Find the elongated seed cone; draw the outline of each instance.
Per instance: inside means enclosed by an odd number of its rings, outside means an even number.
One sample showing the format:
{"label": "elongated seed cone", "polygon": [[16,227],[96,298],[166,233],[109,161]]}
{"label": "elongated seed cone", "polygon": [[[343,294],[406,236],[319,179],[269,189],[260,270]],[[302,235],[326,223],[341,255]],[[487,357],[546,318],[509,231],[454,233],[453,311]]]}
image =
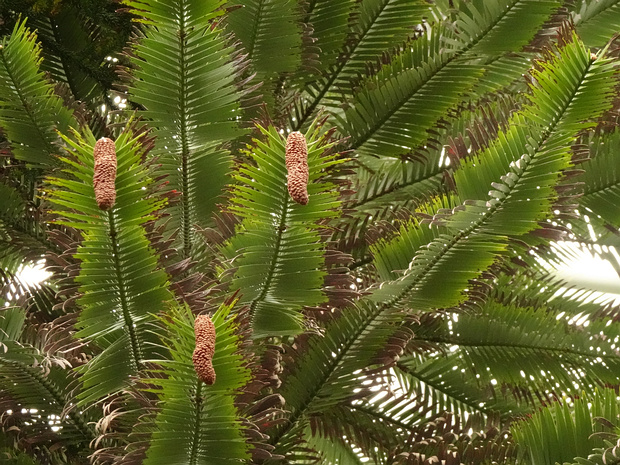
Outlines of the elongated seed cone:
{"label": "elongated seed cone", "polygon": [[291,132],[287,138],[285,163],[288,171],[288,190],[292,199],[298,203],[304,205],[308,204],[309,198],[307,191],[307,186],[309,177],[308,156],[307,143],[304,135],[299,132]]}
{"label": "elongated seed cone", "polygon": [[212,385],[216,379],[216,375],[212,363],[215,347],[215,327],[208,315],[199,315],[195,321],[195,334],[196,346],[193,355],[193,362],[195,370],[199,377],[205,384]]}
{"label": "elongated seed cone", "polygon": [[114,141],[108,138],[101,138],[96,143],[94,150],[94,159],[95,163],[94,168],[93,182],[96,202],[101,210],[109,210],[114,204],[116,199],[115,182],[117,167],[117,162],[115,145]]}

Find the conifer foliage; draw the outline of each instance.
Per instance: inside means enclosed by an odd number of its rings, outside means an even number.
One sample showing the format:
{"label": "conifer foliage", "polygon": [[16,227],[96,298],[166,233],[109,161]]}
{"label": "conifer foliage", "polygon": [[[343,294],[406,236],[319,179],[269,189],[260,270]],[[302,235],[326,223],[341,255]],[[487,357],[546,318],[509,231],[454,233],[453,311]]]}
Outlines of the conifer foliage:
{"label": "conifer foliage", "polygon": [[39,0],[0,4],[0,289],[0,464],[147,465],[300,464],[353,465],[607,464],[620,462],[620,321],[618,308],[583,276],[567,283],[557,271],[576,259],[567,242],[609,259],[620,270],[614,248],[620,246],[620,98],[620,0],[104,0],[84,2]]}

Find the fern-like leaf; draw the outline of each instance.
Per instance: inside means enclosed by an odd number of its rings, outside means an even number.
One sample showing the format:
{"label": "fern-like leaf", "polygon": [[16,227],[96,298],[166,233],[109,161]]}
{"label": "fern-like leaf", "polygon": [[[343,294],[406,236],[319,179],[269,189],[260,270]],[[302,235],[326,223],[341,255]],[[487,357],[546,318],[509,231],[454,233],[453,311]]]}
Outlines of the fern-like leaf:
{"label": "fern-like leaf", "polygon": [[324,220],[338,216],[339,199],[336,185],[323,179],[326,171],[341,161],[328,151],[330,146],[329,137],[320,127],[312,126],[307,134],[309,175],[308,194],[310,199],[307,205],[296,204],[290,197],[286,184],[285,141],[275,128],[260,128],[266,141],[258,141],[250,154],[255,164],[244,164],[236,178],[239,184],[234,187],[231,210],[244,219],[236,235],[221,249],[224,256],[236,270],[229,288],[241,292],[241,302],[250,306],[254,336],[259,337],[298,333],[302,328],[303,318],[301,312],[304,305],[315,306],[327,300],[321,289],[325,273],[322,269],[325,262],[324,254],[325,246],[321,239],[319,228]]}
{"label": "fern-like leaf", "polygon": [[40,68],[41,60],[41,49],[35,34],[27,29],[24,21],[18,21],[10,37],[3,39],[0,49],[0,122],[12,144],[12,149],[16,158],[25,162],[32,167],[52,167],[56,162],[54,156],[58,151],[59,138],[56,131],[66,132],[70,126],[75,126],[71,111],[64,107],[61,99],[54,94],[53,86],[45,78]]}
{"label": "fern-like leaf", "polygon": [[57,223],[74,227],[82,232],[83,240],[74,256],[81,261],[80,273],[76,280],[80,285],[81,298],[77,299],[82,311],[78,321],[78,336],[93,342],[101,351],[82,371],[83,390],[80,395],[83,403],[91,402],[116,391],[126,385],[129,377],[142,367],[143,359],[148,357],[150,347],[144,344],[150,337],[145,324],[154,319],[153,315],[165,309],[166,302],[173,299],[167,287],[167,276],[157,263],[158,257],[146,236],[145,223],[157,219],[157,213],[164,201],[145,195],[153,183],[146,168],[140,161],[143,154],[139,135],[134,134],[130,128],[126,128],[117,139],[118,174],[116,178],[117,203],[111,210],[103,211],[98,208],[92,187],[94,166],[93,151],[96,139],[87,131],[84,138],[75,133],[73,139],[64,137],[72,152],[72,156],[62,158],[68,178],[52,178],[48,181],[54,188],[49,199],[59,210]]}

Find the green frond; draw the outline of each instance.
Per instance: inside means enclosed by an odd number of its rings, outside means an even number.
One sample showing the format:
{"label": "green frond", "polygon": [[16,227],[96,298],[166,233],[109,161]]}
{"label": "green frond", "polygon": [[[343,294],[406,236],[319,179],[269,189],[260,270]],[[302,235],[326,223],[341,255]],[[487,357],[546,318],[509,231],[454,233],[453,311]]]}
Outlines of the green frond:
{"label": "green frond", "polygon": [[501,190],[494,192],[488,202],[471,202],[455,208],[453,212],[438,212],[431,222],[447,227],[447,231],[414,252],[408,267],[401,278],[384,283],[354,307],[344,311],[342,316],[329,327],[324,338],[312,341],[297,368],[300,372],[286,386],[283,394],[291,411],[290,425],[271,439],[276,443],[294,430],[293,426],[308,414],[325,409],[350,395],[351,386],[360,375],[358,371],[368,367],[377,351],[372,349],[382,346],[403,316],[400,309],[416,308],[417,312],[455,306],[467,299],[472,280],[477,278],[505,252],[508,246],[509,236],[524,234],[537,226],[536,222],[549,214],[550,201],[556,196],[553,186],[558,182],[561,171],[571,165],[571,155],[567,147],[557,145],[542,152],[525,155],[511,167],[503,179]]}
{"label": "green frond", "polygon": [[509,51],[518,52],[530,41],[543,25],[563,3],[559,1],[521,0],[504,0],[493,2],[489,2],[482,0],[474,0],[470,2],[459,2],[460,11],[455,22],[455,27],[458,32],[457,40],[464,45],[468,56],[495,56]]}
{"label": "green frond", "polygon": [[425,28],[425,33],[412,42],[403,55],[392,64],[398,71],[384,72],[385,78],[370,81],[355,97],[349,108],[345,109],[343,116],[335,115],[339,121],[339,131],[351,137],[351,146],[362,156],[392,157],[411,152],[429,138],[428,130],[463,98],[484,72],[479,65],[452,62],[457,52],[445,47],[444,40],[448,30],[439,26]]}
{"label": "green frond", "polygon": [[[461,163],[460,169],[455,172],[454,179],[461,199],[486,199],[490,189],[502,189],[501,184],[497,184],[512,164],[517,163],[519,159],[538,151],[542,153],[565,150],[575,143],[578,133],[592,127],[598,117],[611,107],[617,73],[615,63],[603,58],[592,61],[588,51],[574,35],[573,40],[560,49],[538,69],[531,71],[535,80],[529,97],[531,104],[515,114],[508,123],[508,129],[500,133],[496,141],[485,150]],[[545,189],[544,184],[539,184],[536,189]]]}
{"label": "green frond", "polygon": [[166,331],[162,339],[169,358],[149,360],[161,367],[150,371],[153,376],[144,380],[158,399],[158,413],[151,421],[148,416],[145,423],[137,426],[152,431],[150,446],[146,454],[145,465],[200,464],[209,465],[241,463],[248,459],[249,445],[244,437],[242,422],[234,402],[239,390],[250,380],[250,372],[240,353],[240,339],[237,333],[239,323],[230,315],[234,302],[220,307],[212,316],[216,332],[215,350],[213,364],[216,374],[216,382],[210,387],[199,380],[192,363],[192,353],[195,347],[194,317],[188,307],[173,308],[161,321]]}
{"label": "green frond", "polygon": [[[416,153],[413,160],[400,160],[389,158],[366,159],[355,175],[354,193],[347,205],[353,209],[352,215],[355,221],[348,220],[344,226],[340,226],[335,239],[339,241],[343,250],[353,251],[355,257],[367,255],[364,237],[373,234],[370,225],[385,221],[390,221],[390,213],[395,213],[401,209],[412,210],[417,209],[424,200],[438,195],[450,188],[450,181],[447,175],[453,168],[453,158],[457,158],[459,150],[455,146],[457,140],[465,147],[486,147],[505,123],[508,117],[507,113],[519,104],[511,99],[498,99],[491,103],[483,105],[483,115],[479,105],[474,103],[468,109],[461,111],[440,127],[433,130],[432,143],[423,150],[420,154]],[[457,205],[450,201],[438,207],[452,209]],[[437,208],[423,213],[433,215]],[[393,269],[405,269],[405,266]],[[350,244],[356,245],[353,250]]]}
{"label": "green frond", "polygon": [[26,208],[26,203],[17,190],[8,185],[3,182],[0,182],[0,198],[2,198],[2,204],[3,208],[0,212],[0,221],[12,223],[18,221],[25,214]]}
{"label": "green frond", "polygon": [[102,86],[101,77],[94,74],[91,67],[99,66],[103,51],[96,47],[100,43],[99,36],[102,32],[99,27],[83,17],[79,10],[72,5],[66,5],[55,15],[47,17],[34,17],[29,20],[32,27],[36,28],[38,37],[43,46],[43,61],[41,66],[42,70],[49,72],[52,78],[59,82],[66,83],[75,99],[84,102],[88,102],[92,108],[105,102],[104,90]]}
{"label": "green frond", "polygon": [[[306,428],[305,435],[307,439],[308,446],[317,451],[320,457],[320,463],[327,465],[361,465],[365,464],[374,465],[367,460],[362,461],[362,457],[355,453],[353,449],[353,445],[340,438],[325,437],[318,434],[313,434],[311,428]],[[310,459],[307,463],[313,463]],[[304,463],[302,460],[297,463]]]}
{"label": "green frond", "polygon": [[367,63],[374,64],[382,57],[384,52],[399,46],[409,38],[415,35],[415,27],[425,18],[431,16],[432,6],[422,0],[361,0],[351,15],[346,39],[339,50],[339,59],[333,64],[326,62],[330,66],[323,73],[321,78],[307,84],[302,95],[302,105],[297,110],[297,117],[294,129],[302,128],[306,122],[310,120],[317,110],[325,106],[336,107],[354,92],[352,82],[366,73]]}
{"label": "green frond", "polygon": [[[399,226],[398,233],[391,237],[384,235],[369,247],[373,257],[373,263],[382,281],[387,281],[396,279],[409,267],[410,257],[414,256],[418,250],[446,232],[445,228],[434,224],[424,225],[418,220],[413,217]],[[434,198],[415,211],[424,213],[424,209],[434,212],[442,208],[455,208],[459,203],[454,196],[445,195]]]}
{"label": "green frond", "polygon": [[504,417],[508,417],[520,410],[518,404],[510,397],[504,398],[501,393],[496,393],[486,385],[479,384],[467,371],[467,367],[458,355],[450,354],[443,356],[439,355],[420,363],[416,357],[406,357],[397,363],[396,378],[404,390],[417,397],[419,402],[425,401],[432,408],[431,412],[436,416],[444,412],[450,412],[462,417],[474,413],[485,416],[500,412]]}
{"label": "green frond", "polygon": [[[356,94],[349,108],[345,110],[344,115],[337,114],[340,132],[351,136],[351,145],[359,153],[366,156],[393,157],[410,152],[422,145],[429,136],[428,131],[464,98],[485,73],[484,63],[499,54],[518,51],[529,41],[536,31],[558,6],[560,2],[542,2],[534,0],[491,2],[481,1],[465,4],[457,20],[457,33],[451,33],[447,25],[428,26],[420,37],[408,44],[407,48],[380,71],[376,78],[368,80],[362,90]],[[528,28],[514,29],[520,25],[523,10],[533,15],[528,20]]]}
{"label": "green frond", "polygon": [[616,35],[620,29],[620,2],[617,0],[583,0],[576,2],[572,16],[577,28],[577,32],[585,44],[590,47],[602,47]]}
{"label": "green frond", "polygon": [[233,187],[230,210],[239,215],[243,220],[236,233],[221,249],[223,256],[236,271],[229,285],[230,290],[240,292],[242,303],[250,306],[254,337],[294,334],[302,330],[303,317],[301,311],[304,306],[315,306],[327,300],[322,288],[325,273],[323,269],[325,245],[321,238],[321,230],[326,219],[338,217],[340,204],[337,185],[323,179],[330,168],[342,162],[329,152],[329,136],[318,126],[313,125],[307,134],[309,177],[308,189],[309,201],[307,205],[297,204],[291,199],[286,185],[285,140],[272,125],[267,129],[259,127],[266,141],[255,140],[255,145],[248,154],[254,163],[243,164],[235,178],[238,184]]}
{"label": "green frond", "polygon": [[579,204],[595,215],[599,215],[608,223],[617,227],[620,226],[620,213],[617,206],[620,202],[620,159],[617,155],[620,148],[620,132],[616,131],[610,134],[603,134],[597,137],[592,137],[589,143],[592,159],[580,165],[584,172],[580,178],[584,183],[584,194],[579,199]]}
{"label": "green frond", "polygon": [[147,330],[147,323],[153,320],[153,315],[165,310],[166,304],[174,298],[167,287],[167,276],[158,264],[158,256],[146,235],[145,224],[155,219],[164,202],[147,194],[153,183],[148,169],[141,161],[143,153],[139,138],[127,127],[116,140],[118,167],[116,181],[117,202],[110,211],[100,211],[95,200],[92,184],[94,164],[93,149],[96,142],[89,130],[83,138],[75,132],[74,139],[63,137],[71,150],[71,157],[62,157],[66,178],[52,178],[47,181],[52,188],[49,201],[59,210],[57,223],[74,227],[82,232],[83,240],[73,257],[81,261],[79,276],[75,278],[82,294],[78,299],[81,312],[77,325],[79,330],[76,336],[92,341],[101,351],[90,364],[81,369],[84,388],[80,395],[81,401],[87,403],[118,390],[128,382],[128,377],[139,369],[150,348],[144,343],[151,338]]}
{"label": "green frond", "polygon": [[51,414],[63,419],[62,428],[56,434],[52,434],[55,439],[67,443],[93,440],[94,432],[88,423],[89,416],[71,406],[70,401],[74,400],[71,386],[76,379],[66,367],[65,361],[59,358],[57,354],[49,353],[26,342],[22,342],[27,312],[18,307],[5,307],[0,310],[0,389],[8,393],[17,404],[37,411],[39,416],[32,419],[31,430],[49,437],[51,432],[47,417]]}
{"label": "green frond", "polygon": [[243,46],[253,70],[257,75],[258,81],[273,82],[282,73],[292,74],[301,66],[301,15],[302,11],[297,1],[291,0],[242,0],[237,3],[242,7],[229,12],[226,17],[228,26]]}
{"label": "green frond", "polygon": [[[318,67],[317,72],[326,71],[330,66],[334,65],[342,47],[344,46],[350,19],[360,6],[360,3],[353,0],[334,1],[328,0],[310,0],[306,12],[305,21],[311,28],[312,32],[311,36],[315,41],[312,46],[313,52],[316,48],[320,54],[316,64]],[[313,72],[306,80],[315,77]]]}
{"label": "green frond", "polygon": [[596,420],[597,416],[617,425],[620,413],[618,403],[617,395],[613,389],[603,389],[588,393],[584,392],[573,398],[565,398],[533,414],[528,418],[513,425],[511,429],[512,434],[520,449],[521,463],[527,463],[533,465],[546,465],[556,463],[563,463],[572,464],[574,460],[581,465],[602,462],[590,462],[584,459],[598,448],[605,447],[605,443],[599,435],[593,433],[609,431],[609,427]]}
{"label": "green frond", "polygon": [[392,331],[386,324],[395,320],[379,315],[377,306],[371,303],[359,302],[354,306],[345,310],[342,316],[330,325],[322,337],[317,336],[311,337],[291,372],[284,380],[281,392],[286,401],[286,408],[290,413],[287,422],[271,434],[270,443],[275,446],[275,453],[286,455],[294,451],[295,439],[313,415],[318,415],[335,407],[353,397],[353,390],[367,377],[360,371],[371,364],[377,348],[382,346]]}
{"label": "green frond", "polygon": [[344,453],[343,448],[347,448],[350,453],[359,459],[363,456],[368,457],[372,463],[386,463],[386,458],[409,438],[425,429],[426,424],[438,418],[428,414],[430,410],[427,404],[418,402],[415,395],[403,394],[399,388],[394,393],[394,386],[377,384],[375,388],[381,387],[372,398],[358,399],[330,409],[311,418],[311,437],[306,429],[305,437],[309,445],[314,447],[319,453],[324,451],[313,444],[320,444],[328,439],[339,445],[333,452]]}
{"label": "green frond", "polygon": [[161,2],[153,0],[127,1],[133,12],[156,26],[145,26],[143,37],[134,48],[135,57],[131,60],[136,69],[133,73],[134,79],[130,89],[131,99],[145,108],[141,113],[156,137],[153,155],[161,165],[160,172],[167,175],[168,187],[182,194],[179,204],[168,206],[169,217],[166,234],[171,235],[178,231],[177,245],[183,258],[191,257],[196,246],[196,226],[205,227],[211,225],[211,218],[225,185],[230,182],[231,154],[221,145],[243,134],[236,121],[240,118],[240,94],[235,83],[238,73],[239,58],[221,29],[210,21],[223,13],[223,0],[193,1],[169,0]]}
{"label": "green frond", "polygon": [[[466,367],[482,386],[506,383],[524,390],[539,391],[546,389],[553,393],[569,393],[599,385],[615,383],[620,372],[620,359],[611,346],[620,329],[616,324],[608,325],[604,322],[591,320],[588,332],[573,324],[563,314],[545,307],[531,308],[502,305],[492,302],[460,315],[442,328],[441,332],[422,339],[446,344],[459,361],[455,365]],[[592,333],[602,334],[600,338],[592,339]]]}
{"label": "green frond", "polygon": [[[0,196],[3,208],[0,212],[0,260],[6,260],[8,255],[12,255],[14,258],[21,257],[23,261],[38,261],[45,252],[54,248],[46,236],[47,226],[38,220],[37,216],[40,212],[36,210],[36,203],[26,201],[22,192],[8,184],[9,180],[0,178]],[[1,267],[7,271],[16,269],[9,267]]]}
{"label": "green frond", "polygon": [[10,37],[3,39],[0,48],[0,123],[11,143],[12,150],[16,158],[25,162],[31,167],[46,168],[56,165],[55,155],[58,151],[59,138],[56,131],[66,132],[70,126],[77,126],[70,111],[64,106],[61,99],[54,94],[53,85],[46,80],[40,68],[41,60],[41,49],[35,34],[26,29],[25,21],[18,21]]}

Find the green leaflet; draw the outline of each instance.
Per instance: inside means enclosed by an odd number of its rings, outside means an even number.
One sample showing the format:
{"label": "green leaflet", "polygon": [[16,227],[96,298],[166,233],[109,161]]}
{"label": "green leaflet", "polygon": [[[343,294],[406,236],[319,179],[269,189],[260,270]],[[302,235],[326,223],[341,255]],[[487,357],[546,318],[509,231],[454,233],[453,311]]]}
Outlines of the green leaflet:
{"label": "green leaflet", "polygon": [[140,136],[127,127],[116,139],[118,166],[116,181],[117,198],[114,207],[106,212],[99,210],[95,201],[92,183],[94,163],[93,157],[94,137],[88,130],[83,137],[74,132],[74,138],[63,137],[71,149],[72,157],[61,157],[66,178],[51,178],[47,181],[53,188],[49,199],[58,210],[58,223],[71,226],[82,231],[83,240],[74,256],[81,261],[80,274],[75,279],[81,293],[78,302],[81,309],[76,336],[92,341],[99,352],[90,364],[81,369],[83,388],[80,397],[83,403],[91,402],[120,389],[129,382],[129,377],[142,367],[142,360],[149,355],[150,347],[144,343],[154,338],[146,329],[146,324],[153,320],[153,315],[165,310],[167,304],[173,297],[167,286],[167,274],[158,266],[158,257],[146,235],[145,224],[157,218],[159,210],[165,202],[147,193],[154,186],[148,168],[142,163],[143,149],[140,144]]}
{"label": "green leaflet", "polygon": [[272,126],[267,129],[259,127],[266,140],[256,140],[250,156],[254,163],[244,163],[235,179],[239,182],[232,189],[231,210],[244,218],[236,233],[221,249],[223,256],[236,271],[229,285],[230,290],[240,291],[240,302],[250,306],[254,337],[294,334],[302,330],[303,318],[301,312],[303,306],[315,306],[327,300],[321,289],[325,273],[323,269],[325,247],[320,232],[324,220],[338,216],[340,203],[336,185],[323,179],[330,168],[342,161],[327,151],[330,147],[329,136],[314,124],[307,133],[309,174],[308,193],[311,201],[306,205],[296,204],[290,197],[286,185],[285,140]]}

